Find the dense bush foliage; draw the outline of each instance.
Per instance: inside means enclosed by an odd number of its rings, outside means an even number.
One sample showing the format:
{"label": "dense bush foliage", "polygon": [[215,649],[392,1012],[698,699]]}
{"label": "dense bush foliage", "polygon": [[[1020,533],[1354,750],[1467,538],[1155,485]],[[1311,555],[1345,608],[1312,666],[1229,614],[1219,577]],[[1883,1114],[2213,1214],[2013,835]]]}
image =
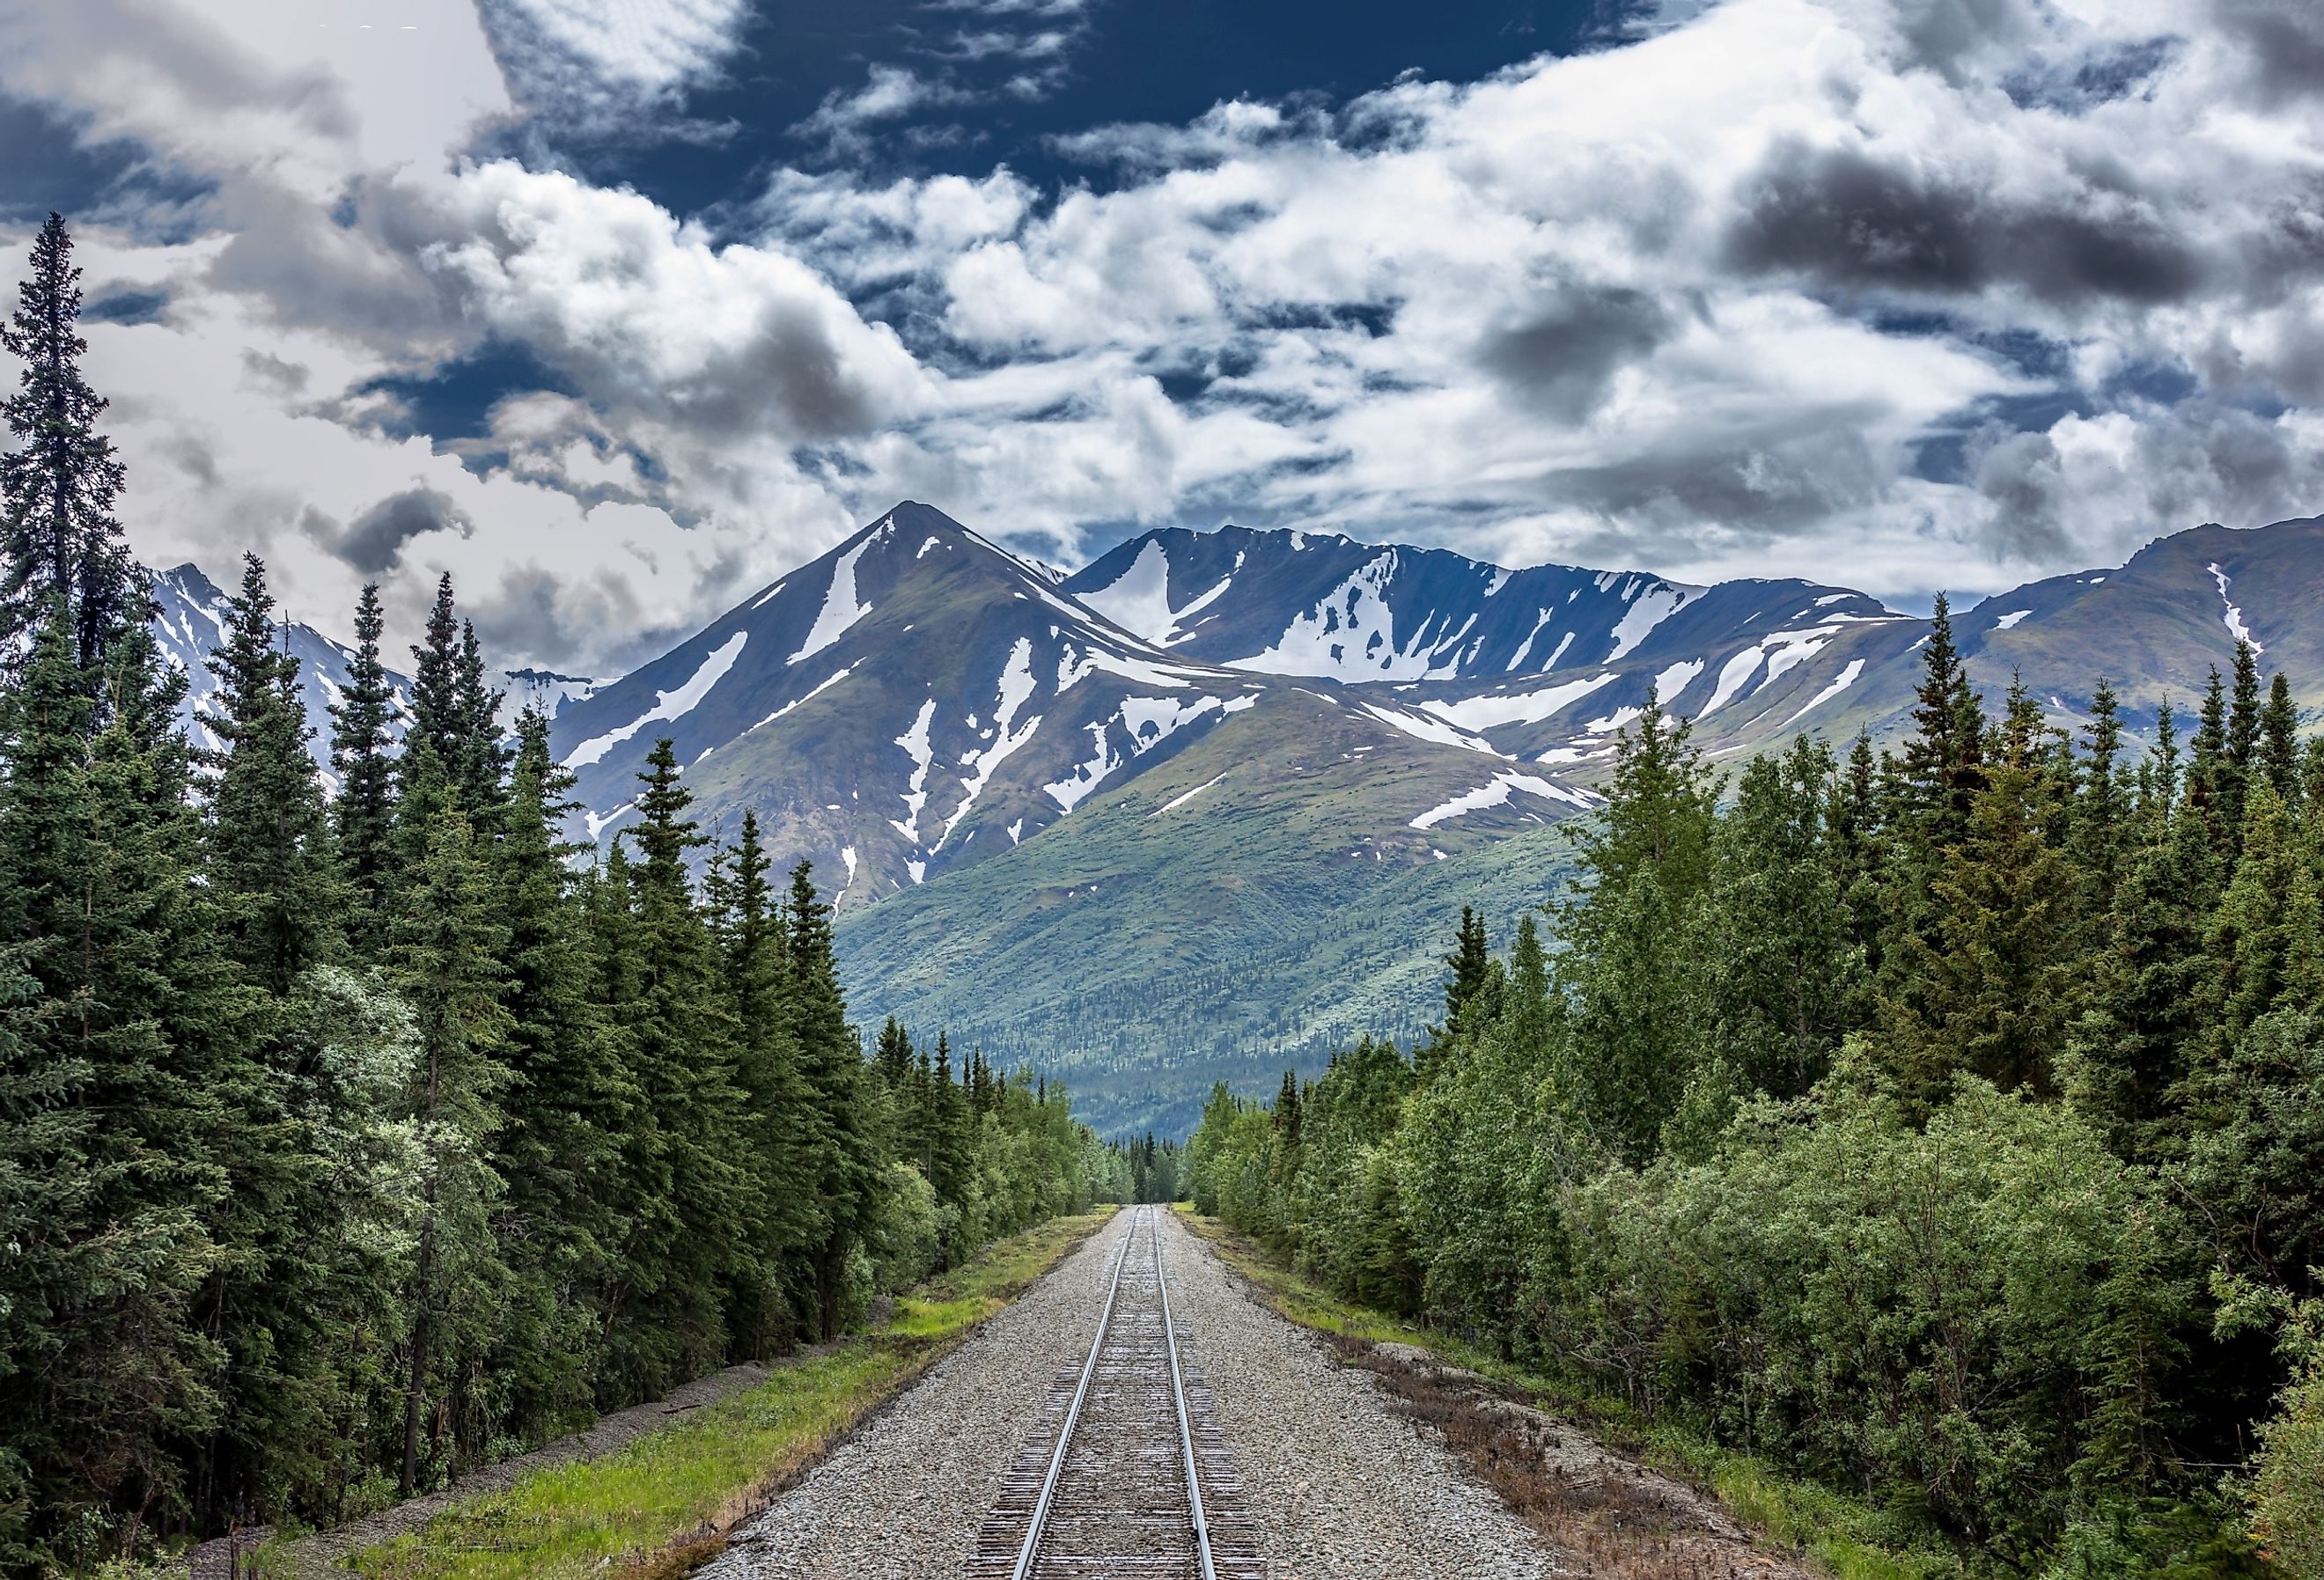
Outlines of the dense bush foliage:
{"label": "dense bush foliage", "polygon": [[2324,742],[2299,743],[2289,688],[2239,644],[2231,682],[2215,676],[2184,760],[2170,716],[2132,764],[2106,687],[2074,741],[2016,690],[1994,719],[1965,680],[1941,602],[1913,731],[1895,755],[1859,739],[1844,762],[1814,739],[1720,778],[1654,705],[1623,735],[1608,805],[1576,834],[1583,874],[1570,894],[1543,897],[1554,954],[1527,914],[1507,959],[1489,959],[1482,922],[1470,919],[1450,959],[1444,1019],[1410,1058],[1368,1042],[1262,1106],[1217,1092],[1187,1152],[1196,1205],[1268,1240],[1346,1293],[1456,1329],[1588,1389],[1864,1495],[1906,1537],[1942,1532],[1980,1569],[2071,1575],[2324,1573]]}
{"label": "dense bush foliage", "polygon": [[832,969],[828,913],[802,864],[779,890],[753,819],[726,845],[703,837],[667,740],[642,775],[634,825],[596,865],[562,840],[568,783],[535,713],[506,741],[476,642],[443,583],[404,708],[387,686],[375,588],[356,613],[361,658],[334,711],[335,795],[327,800],[261,564],[252,557],[213,662],[224,691],[196,752],[175,720],[187,680],[156,660],[148,593],[109,513],[121,477],[78,371],[78,296],[64,226],[51,221],[5,344],[25,360],[0,520],[0,1573],[76,1571],[242,1521],[338,1519],[720,1366],[835,1334],[881,1294],[1041,1217],[1152,1187],[1155,1150],[1102,1147],[1038,1078],[919,1054],[892,1024],[867,1062]]}

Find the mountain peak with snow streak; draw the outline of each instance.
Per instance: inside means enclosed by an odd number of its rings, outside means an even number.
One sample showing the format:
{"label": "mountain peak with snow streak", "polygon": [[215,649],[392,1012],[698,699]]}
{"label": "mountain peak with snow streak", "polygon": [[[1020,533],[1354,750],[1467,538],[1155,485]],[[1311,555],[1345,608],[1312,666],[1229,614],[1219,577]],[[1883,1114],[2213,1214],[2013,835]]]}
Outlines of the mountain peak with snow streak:
{"label": "mountain peak with snow streak", "polygon": [[1767,588],[1771,604],[1823,599],[1865,618],[1891,613],[1863,594],[1800,583],[1730,583],[1711,590],[1640,572],[1546,565],[1512,570],[1441,550],[1364,544],[1338,534],[1228,527],[1204,532],[1162,527],[1124,542],[1066,580],[1064,590],[1159,646],[1213,661],[1268,673],[1325,677],[1351,683],[1471,680],[1545,674],[1655,653],[1663,629],[1713,591],[1725,595],[1723,620],[1738,618],[1732,588]]}

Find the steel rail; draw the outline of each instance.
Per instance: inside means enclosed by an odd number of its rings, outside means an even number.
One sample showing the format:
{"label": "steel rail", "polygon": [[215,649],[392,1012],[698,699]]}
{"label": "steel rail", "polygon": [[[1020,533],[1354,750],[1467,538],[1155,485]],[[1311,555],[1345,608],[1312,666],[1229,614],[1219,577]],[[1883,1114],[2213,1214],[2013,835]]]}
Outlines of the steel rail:
{"label": "steel rail", "polygon": [[1173,1394],[1190,1502],[1192,1521],[1202,1580],[1216,1580],[1210,1535],[1206,1521],[1180,1366],[1158,1234],[1148,1220],[1154,1241],[1157,1281],[1160,1292],[1164,1330],[1169,1359]]}
{"label": "steel rail", "polygon": [[1134,1222],[1130,1233],[1125,1234],[1120,1250],[1117,1253],[1108,1294],[1102,1311],[1095,1335],[1065,1416],[1013,1573],[1013,1580],[1027,1580],[1055,1495],[1070,1442],[1102,1348],[1135,1228]]}
{"label": "steel rail", "polygon": [[1144,1224],[1152,1245],[1182,1467],[1185,1479],[1200,1580],[1216,1580],[1211,1535],[1205,1513],[1162,1259],[1158,1225],[1151,1206],[1140,1206],[1117,1254],[1109,1289],[1094,1337],[1066,1412],[1012,1573],[1012,1580],[1027,1580],[1033,1568],[1056,1496],[1072,1439],[1107,1337],[1122,1274],[1139,1224]]}

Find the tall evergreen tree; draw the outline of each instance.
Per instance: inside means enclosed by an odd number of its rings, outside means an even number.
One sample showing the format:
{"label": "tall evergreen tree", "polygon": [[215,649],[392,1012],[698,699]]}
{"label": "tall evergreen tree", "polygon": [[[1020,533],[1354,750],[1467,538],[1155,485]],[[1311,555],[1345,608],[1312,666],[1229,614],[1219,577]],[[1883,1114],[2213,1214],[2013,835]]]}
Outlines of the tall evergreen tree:
{"label": "tall evergreen tree", "polygon": [[1914,732],[1905,744],[1901,767],[1914,813],[1923,820],[1924,839],[1935,848],[1947,847],[1966,834],[1976,791],[1982,786],[1983,720],[1952,633],[1949,600],[1941,592],[1936,598],[1931,633],[1923,646],[1923,675],[1913,712]]}
{"label": "tall evergreen tree", "polygon": [[209,664],[220,681],[218,707],[201,721],[225,745],[208,758],[216,773],[206,789],[209,808],[208,873],[224,908],[230,952],[254,982],[277,999],[286,995],[301,971],[328,957],[336,946],[339,892],[324,802],[308,744],[310,735],[298,688],[299,661],[277,647],[272,602],[259,558],[246,554],[243,583],[228,607],[225,645],[214,651]]}
{"label": "tall evergreen tree", "polygon": [[0,329],[0,344],[24,362],[18,390],[0,408],[18,448],[0,453],[0,652],[28,654],[32,636],[60,600],[72,631],[75,662],[86,672],[98,669],[106,645],[126,625],[143,624],[150,596],[112,513],[125,476],[114,447],[97,426],[108,403],[88,386],[78,365],[88,346],[78,326],[83,300],[70,236],[61,216],[51,213],[36,237],[15,311]]}
{"label": "tall evergreen tree", "polygon": [[726,1297],[733,1275],[747,1252],[748,1176],[742,1165],[741,1091],[734,1083],[738,1022],[718,990],[720,965],[707,921],[696,901],[687,861],[705,845],[668,737],[650,751],[640,781],[636,820],[625,836],[639,855],[625,869],[630,892],[635,993],[615,1011],[625,1034],[624,1051],[644,1122],[627,1137],[633,1169],[643,1182],[622,1261],[631,1319],[622,1341],[634,1388],[667,1387],[722,1358],[727,1350]]}
{"label": "tall evergreen tree", "polygon": [[724,979],[735,1026],[734,1086],[739,1095],[747,1244],[735,1270],[733,1326],[736,1349],[746,1355],[766,1355],[788,1342],[797,1329],[788,1281],[791,1261],[813,1239],[821,1215],[807,1175],[808,1156],[821,1130],[811,1093],[801,1076],[788,1010],[788,965],[786,934],[755,810],[745,810],[727,868],[729,878],[720,908]]}
{"label": "tall evergreen tree", "polygon": [[632,1121],[637,1100],[614,1054],[601,1008],[595,1001],[585,921],[567,862],[579,851],[558,833],[572,810],[572,775],[557,762],[549,748],[546,717],[530,707],[519,719],[519,743],[502,838],[493,853],[500,924],[507,931],[501,1004],[507,1013],[505,1041],[497,1055],[508,1076],[497,1105],[501,1123],[491,1142],[493,1166],[506,1184],[494,1235],[511,1250],[514,1293],[498,1367],[520,1423],[538,1433],[578,1410],[590,1398],[597,1314],[591,1300],[611,1280],[613,1249],[622,1234],[600,1182],[617,1165],[620,1134]]}
{"label": "tall evergreen tree", "polygon": [[2054,838],[2056,809],[2062,789],[2033,701],[2014,684],[1997,759],[1986,763],[1961,841],[1944,851],[1930,886],[1929,924],[1904,935],[1908,974],[1883,995],[1884,1044],[1903,1089],[1922,1105],[1932,1106],[1945,1096],[1954,1073],[1967,1069],[2006,1089],[2049,1090],[2061,1044],[2077,940],[2077,908],[2072,867]]}
{"label": "tall evergreen tree", "polygon": [[461,640],[451,576],[447,572],[440,577],[421,642],[410,649],[414,661],[407,749],[410,742],[424,742],[444,772],[456,785],[462,776],[464,747],[468,736],[468,720],[461,697]]}
{"label": "tall evergreen tree", "polygon": [[[406,796],[407,818],[420,803],[435,802],[420,838],[418,862],[402,877],[391,957],[395,979],[413,1012],[418,1054],[409,1102],[421,1138],[418,1240],[408,1300],[401,1381],[401,1442],[400,1487],[407,1494],[419,1487],[425,1466],[468,1446],[455,1399],[470,1364],[486,1351],[504,1300],[507,1271],[489,1230],[504,1183],[492,1166],[488,1142],[502,1123],[496,1104],[510,1078],[501,1056],[510,1030],[500,964],[508,939],[498,919],[490,868],[462,813],[433,785]],[[449,1423],[449,1440],[430,1423]]]}
{"label": "tall evergreen tree", "polygon": [[848,1259],[862,1243],[875,1215],[881,1173],[874,1123],[863,1090],[864,1064],[853,1032],[848,1025],[832,952],[830,910],[814,890],[809,864],[801,862],[792,872],[787,914],[792,1035],[803,1076],[821,1122],[808,1146],[806,1174],[824,1213],[807,1258],[816,1333],[825,1339],[837,1333],[844,1315]]}
{"label": "tall evergreen tree", "polygon": [[462,621],[454,698],[455,726],[457,732],[457,765],[456,774],[463,803],[479,816],[500,806],[505,798],[504,780],[511,756],[502,740],[498,716],[504,694],[490,686],[480,644],[472,623]]}
{"label": "tall evergreen tree", "polygon": [[48,1279],[31,1293],[45,1340],[0,1386],[0,1439],[32,1493],[34,1539],[57,1542],[69,1530],[106,1532],[124,1513],[133,1525],[189,1511],[196,1495],[183,1450],[218,1425],[222,1344],[191,1320],[201,1292],[230,1253],[217,1236],[230,1180],[216,1152],[228,1114],[259,1081],[234,1045],[238,1007],[223,996],[197,864],[183,739],[160,721],[181,692],[162,679],[149,640],[118,642],[108,656],[106,723],[90,737],[99,706],[79,661],[73,609],[59,596],[18,685],[0,703],[9,770],[0,787],[0,933],[18,946],[41,993],[32,1013],[19,1023],[20,1054],[36,1086],[70,1098],[87,1119],[42,1127],[69,1146],[54,1162],[69,1209],[42,1230]]}
{"label": "tall evergreen tree", "polygon": [[2302,802],[2303,787],[2300,771],[2297,710],[2285,673],[2280,670],[2272,676],[2267,701],[2261,711],[2258,757],[2261,774],[2287,805],[2296,809]]}
{"label": "tall evergreen tree", "polygon": [[367,956],[384,944],[388,885],[394,864],[392,845],[394,794],[392,728],[397,711],[393,691],[380,655],[385,620],[376,583],[363,587],[355,614],[356,648],[348,667],[348,680],[339,698],[331,703],[333,765],[341,783],[333,808],[334,827],[342,873],[352,888],[347,929],[352,942]]}

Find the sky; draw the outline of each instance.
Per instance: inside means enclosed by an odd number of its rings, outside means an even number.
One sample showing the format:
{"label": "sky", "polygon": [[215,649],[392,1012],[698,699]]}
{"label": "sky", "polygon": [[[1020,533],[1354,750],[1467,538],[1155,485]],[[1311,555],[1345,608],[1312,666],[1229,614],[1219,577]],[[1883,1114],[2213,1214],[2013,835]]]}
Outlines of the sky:
{"label": "sky", "polygon": [[631,668],[907,496],[1048,561],[1072,566],[1152,525],[1286,525],[1446,547],[1499,563],[1643,568],[1684,581],[1794,575],[1863,588],[1905,608],[2123,559],[2153,538],[2209,520],[2243,527],[2324,510],[2324,5],[2289,0],[21,0],[0,10],[0,273],[14,281],[40,218],[65,212],[88,274],[89,368],[130,470],[121,516],[140,556],[231,578],[244,549],[263,554],[292,615],[344,636],[357,587],[375,579],[405,640],[444,571],[502,661],[599,676]]}

